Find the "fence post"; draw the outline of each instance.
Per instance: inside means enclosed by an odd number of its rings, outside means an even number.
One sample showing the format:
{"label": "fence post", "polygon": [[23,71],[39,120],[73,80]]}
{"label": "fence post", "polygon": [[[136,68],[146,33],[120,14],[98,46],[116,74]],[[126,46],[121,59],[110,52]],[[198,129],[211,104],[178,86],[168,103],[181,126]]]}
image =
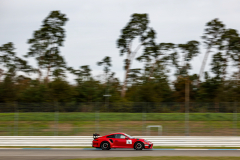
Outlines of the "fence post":
{"label": "fence post", "polygon": [[97,103],[95,101],[95,108],[96,106],[95,113],[95,132],[98,133],[99,133],[99,112]]}
{"label": "fence post", "polygon": [[145,127],[146,123],[145,125],[146,121],[146,110],[147,104],[145,103],[143,103],[142,108],[142,135],[143,135],[145,130],[147,129]]}
{"label": "fence post", "polygon": [[[234,125],[233,129],[234,127],[233,136],[237,136],[237,103],[236,100],[234,104],[233,115],[233,127]],[[235,132],[235,133],[234,134],[234,132]]]}
{"label": "fence post", "polygon": [[18,104],[16,101],[14,104],[15,111],[14,118],[14,136],[18,136],[18,123],[19,117],[18,108]]}
{"label": "fence post", "polygon": [[55,123],[54,136],[58,136],[58,125],[59,121],[58,123],[59,119],[59,109],[58,102],[55,101],[54,105],[55,107]]}
{"label": "fence post", "polygon": [[185,136],[189,136],[189,80],[190,79],[186,78],[185,83]]}

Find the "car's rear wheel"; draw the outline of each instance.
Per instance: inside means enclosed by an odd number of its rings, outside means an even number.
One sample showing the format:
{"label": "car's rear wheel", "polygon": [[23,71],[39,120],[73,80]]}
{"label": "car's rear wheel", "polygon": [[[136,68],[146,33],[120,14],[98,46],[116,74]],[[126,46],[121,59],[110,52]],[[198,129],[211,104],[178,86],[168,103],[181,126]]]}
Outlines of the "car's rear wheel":
{"label": "car's rear wheel", "polygon": [[143,148],[143,143],[139,142],[137,142],[134,147],[136,150],[142,150]]}
{"label": "car's rear wheel", "polygon": [[101,145],[101,149],[104,150],[109,150],[110,148],[110,144],[107,142],[102,142]]}

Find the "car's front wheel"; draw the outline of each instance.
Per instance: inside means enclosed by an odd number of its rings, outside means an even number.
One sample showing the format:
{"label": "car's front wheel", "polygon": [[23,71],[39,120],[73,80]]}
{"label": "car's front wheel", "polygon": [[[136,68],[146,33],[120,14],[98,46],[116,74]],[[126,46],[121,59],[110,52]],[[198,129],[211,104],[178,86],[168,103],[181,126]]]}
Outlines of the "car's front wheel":
{"label": "car's front wheel", "polygon": [[102,150],[109,150],[110,148],[110,144],[107,142],[102,142],[101,147]]}
{"label": "car's front wheel", "polygon": [[134,147],[136,150],[142,150],[143,148],[143,143],[139,142],[137,142]]}

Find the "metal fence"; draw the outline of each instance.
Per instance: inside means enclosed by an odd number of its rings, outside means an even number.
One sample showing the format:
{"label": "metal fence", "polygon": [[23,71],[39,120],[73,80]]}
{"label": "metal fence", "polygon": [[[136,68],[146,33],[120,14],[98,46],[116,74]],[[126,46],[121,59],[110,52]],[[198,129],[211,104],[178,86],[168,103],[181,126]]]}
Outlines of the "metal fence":
{"label": "metal fence", "polygon": [[[232,136],[226,136],[220,137],[222,136],[136,136],[132,135],[136,138],[143,138],[153,143],[154,147],[156,146],[175,147],[240,147],[240,137]],[[53,146],[84,146],[84,147],[88,146],[92,146],[92,142],[93,138],[92,136],[20,136],[22,137],[16,136],[0,136],[0,146],[22,146],[26,147],[29,146],[42,146],[46,147]]]}
{"label": "metal fence", "polygon": [[[95,132],[102,134],[107,134],[113,132],[125,132],[129,134],[143,136],[151,135],[154,136],[158,135],[169,136],[236,136],[240,135],[240,124],[238,119],[240,103],[224,102],[226,103],[189,103],[189,108],[185,108],[185,103],[150,103],[146,102],[132,103],[128,103],[124,102],[120,103],[102,103],[98,102],[90,103],[79,103],[74,102],[68,103],[61,103],[57,102],[51,103],[24,103],[15,102],[11,103],[0,103],[0,136],[88,136]],[[146,129],[151,125],[156,126],[161,126],[162,129],[160,134],[158,128],[151,128],[150,131]]]}

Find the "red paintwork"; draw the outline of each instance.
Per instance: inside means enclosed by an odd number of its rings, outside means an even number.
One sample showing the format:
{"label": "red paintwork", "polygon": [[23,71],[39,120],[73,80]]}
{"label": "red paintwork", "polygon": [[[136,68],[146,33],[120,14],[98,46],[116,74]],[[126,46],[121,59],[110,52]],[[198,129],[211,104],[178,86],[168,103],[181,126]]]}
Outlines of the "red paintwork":
{"label": "red paintwork", "polygon": [[[144,145],[144,149],[150,149],[154,146],[153,145],[151,142],[147,141],[147,143],[144,139],[134,138],[130,138],[124,133],[115,133],[111,134],[100,137],[97,138],[92,141],[92,147],[99,148],[101,147],[101,143],[104,141],[105,141],[109,142],[110,146],[110,148],[134,148],[134,144],[137,142],[142,142]],[[111,135],[115,135],[116,134],[120,134],[124,135],[128,137],[128,139],[118,138],[106,138]],[[127,144],[127,140],[130,140],[130,143],[132,140],[132,144]]]}

